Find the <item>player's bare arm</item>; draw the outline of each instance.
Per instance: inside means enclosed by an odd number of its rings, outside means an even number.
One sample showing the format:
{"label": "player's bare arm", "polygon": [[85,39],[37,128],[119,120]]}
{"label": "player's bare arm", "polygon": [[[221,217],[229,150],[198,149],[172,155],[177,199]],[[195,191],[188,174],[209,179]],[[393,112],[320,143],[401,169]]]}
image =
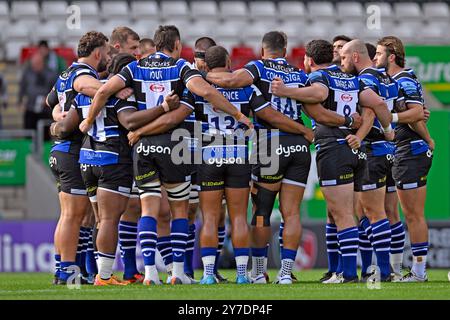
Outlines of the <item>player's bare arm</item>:
{"label": "player's bare arm", "polygon": [[240,69],[231,73],[229,72],[209,72],[206,77],[207,80],[212,83],[224,88],[239,88],[247,86],[253,84],[253,79],[249,72],[244,69]]}
{"label": "player's bare arm", "polygon": [[425,115],[424,108],[422,105],[415,103],[408,103],[407,106],[407,110],[402,112],[397,113],[398,117],[398,123],[412,123],[426,119]]}
{"label": "player's bare arm", "polygon": [[363,141],[370,131],[373,125],[373,123],[375,119],[375,114],[371,109],[367,108],[363,108],[362,111],[362,123],[361,125],[355,134],[347,135],[346,140],[349,145],[352,149],[357,149],[361,146],[361,142]]}
{"label": "player's bare arm", "polygon": [[287,97],[299,101],[303,103],[319,103],[324,101],[328,96],[328,88],[324,86],[317,83],[312,84],[311,86],[299,88],[289,87],[285,85],[281,78],[275,78],[272,82],[271,86],[272,94],[282,97]]}
{"label": "player's bare arm", "polygon": [[238,121],[242,123],[251,128],[253,126],[250,119],[245,116],[238,110],[218,91],[209,84],[201,77],[194,77],[186,84],[187,88],[193,93],[197,95],[202,97],[212,104],[215,108],[220,110],[234,117]]}
{"label": "player's bare arm", "polygon": [[435,144],[434,140],[430,135],[429,131],[426,125],[425,121],[419,121],[409,125],[411,128],[425,140],[429,146],[430,150],[434,150],[435,146]]}
{"label": "player's bare arm", "polygon": [[60,139],[64,139],[65,138],[77,129],[77,127],[80,121],[78,114],[74,108],[71,108],[65,117],[59,121],[52,123],[50,127],[50,131],[51,135],[56,137]]}
{"label": "player's bare arm", "polygon": [[387,106],[384,100],[379,96],[371,89],[366,89],[359,93],[359,102],[361,106],[370,108],[374,111],[383,128],[389,128],[392,120],[392,115]]}

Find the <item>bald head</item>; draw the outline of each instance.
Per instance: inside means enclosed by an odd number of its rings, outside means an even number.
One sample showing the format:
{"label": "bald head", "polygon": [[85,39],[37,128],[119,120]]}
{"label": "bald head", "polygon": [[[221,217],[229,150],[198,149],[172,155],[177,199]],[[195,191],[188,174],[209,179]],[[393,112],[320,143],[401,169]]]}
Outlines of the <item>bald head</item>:
{"label": "bald head", "polygon": [[341,69],[345,72],[353,74],[358,74],[360,70],[373,66],[365,43],[359,39],[355,39],[345,44],[342,49],[340,53],[341,59]]}

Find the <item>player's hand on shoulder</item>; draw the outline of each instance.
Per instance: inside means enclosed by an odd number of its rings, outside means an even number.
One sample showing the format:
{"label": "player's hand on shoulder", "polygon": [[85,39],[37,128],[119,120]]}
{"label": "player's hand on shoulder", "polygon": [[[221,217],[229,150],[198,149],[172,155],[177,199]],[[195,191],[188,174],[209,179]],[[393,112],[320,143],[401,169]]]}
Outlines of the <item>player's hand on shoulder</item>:
{"label": "player's hand on shoulder", "polygon": [[278,77],[275,77],[272,81],[271,86],[272,94],[276,95],[281,97],[286,95],[285,93],[285,89],[287,88],[282,79]]}
{"label": "player's hand on shoulder", "polygon": [[357,149],[361,147],[361,140],[355,135],[351,135],[353,134],[346,136],[346,140],[348,144],[351,148],[352,149]]}

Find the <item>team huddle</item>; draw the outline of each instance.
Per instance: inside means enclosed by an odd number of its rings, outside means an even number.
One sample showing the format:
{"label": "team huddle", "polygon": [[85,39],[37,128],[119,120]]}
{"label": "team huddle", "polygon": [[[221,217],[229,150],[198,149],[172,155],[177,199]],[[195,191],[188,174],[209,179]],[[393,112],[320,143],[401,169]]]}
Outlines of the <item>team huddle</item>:
{"label": "team huddle", "polygon": [[[170,284],[212,284],[228,282],[217,269],[225,236],[225,217],[228,212],[235,259],[237,284],[268,284],[267,257],[271,234],[271,214],[278,195],[283,222],[280,227],[281,266],[274,283],[291,284],[297,280],[292,272],[302,232],[299,210],[311,165],[310,145],[314,143],[320,187],[327,204],[326,240],[329,268],[321,283],[348,283],[366,281],[375,274],[381,281],[416,282],[427,281],[426,266],[428,231],[424,215],[427,175],[432,163],[434,144],[426,125],[429,114],[424,104],[421,86],[412,69],[405,69],[405,52],[402,42],[394,36],[383,37],[375,46],[339,35],[333,41],[313,40],[306,44],[305,71],[289,64],[285,58],[288,38],[283,32],[271,31],[262,36],[261,60],[251,61],[240,70],[231,71],[231,60],[227,50],[208,37],[199,38],[195,44],[195,61],[193,65],[180,58],[182,48],[180,34],[175,26],[168,25],[157,28],[153,40],[142,39],[128,27],[116,28],[109,39],[100,32],[90,31],[78,43],[78,60],[62,73],[46,99],[55,120],[49,129],[56,140],[50,155],[50,165],[58,185],[61,213],[55,233],[55,284],[65,284],[78,265],[82,283],[98,285],[163,284],[155,264],[157,249],[163,258]],[[412,269],[404,276],[402,268],[405,231],[397,209],[399,199],[406,219],[413,255]],[[204,271],[200,281],[194,279],[193,252],[197,232]],[[112,272],[118,243],[124,268],[123,280],[114,276]],[[136,246],[139,241],[146,272],[140,273],[136,264]],[[195,223],[197,210],[201,213],[202,227],[197,231]],[[312,119],[312,130],[304,125],[302,113]],[[250,198],[253,215],[250,226],[246,218]],[[358,248],[361,254],[362,268],[360,278],[357,273]],[[378,269],[371,268],[374,252]]]}

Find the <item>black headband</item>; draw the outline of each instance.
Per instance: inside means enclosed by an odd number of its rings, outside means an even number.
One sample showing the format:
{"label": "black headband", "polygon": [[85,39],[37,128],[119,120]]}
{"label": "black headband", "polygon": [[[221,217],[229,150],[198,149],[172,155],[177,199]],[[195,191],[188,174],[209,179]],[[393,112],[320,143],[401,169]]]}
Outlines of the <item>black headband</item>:
{"label": "black headband", "polygon": [[194,54],[194,57],[196,58],[203,59],[204,61],[205,57],[205,52],[196,51]]}

